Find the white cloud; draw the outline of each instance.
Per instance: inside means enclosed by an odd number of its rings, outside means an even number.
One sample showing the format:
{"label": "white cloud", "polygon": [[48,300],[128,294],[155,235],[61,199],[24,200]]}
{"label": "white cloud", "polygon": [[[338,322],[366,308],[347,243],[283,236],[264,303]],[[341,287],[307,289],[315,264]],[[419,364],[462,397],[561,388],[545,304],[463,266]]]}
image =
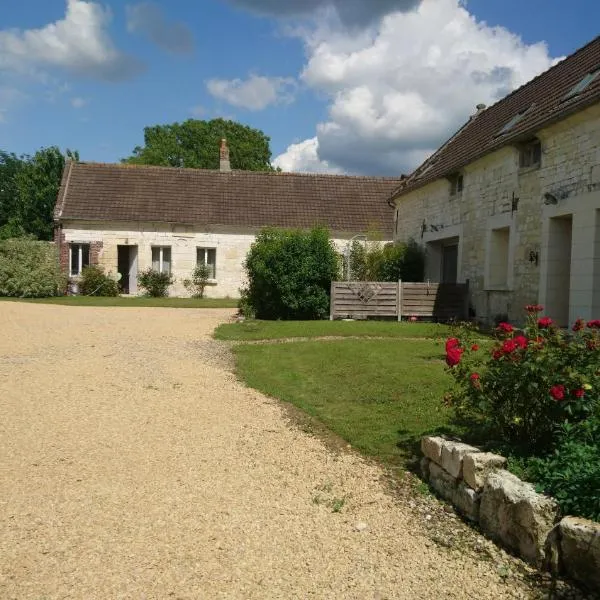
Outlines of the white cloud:
{"label": "white cloud", "polygon": [[343,174],[343,169],[334,167],[325,161],[321,160],[318,155],[319,143],[318,138],[315,137],[298,143],[290,145],[287,150],[273,161],[273,166],[287,172],[337,173]]}
{"label": "white cloud", "polygon": [[296,88],[295,80],[291,78],[269,77],[252,75],[246,80],[239,79],[227,80],[213,79],[206,82],[208,91],[216,98],[223,100],[231,105],[254,111],[262,110],[271,105],[283,103],[289,103],[293,101]]}
{"label": "white cloud", "polygon": [[[317,144],[307,139],[308,147],[317,149],[317,160],[352,173],[377,173],[397,175],[411,171],[466,121],[479,102],[491,104],[554,64],[544,43],[527,45],[518,37],[502,27],[490,27],[471,16],[460,0],[424,0],[415,12],[393,12],[382,19],[378,28],[351,34],[326,22],[303,34],[308,58],[302,77],[304,83],[318,93],[327,95],[330,103],[328,119],[317,126]],[[297,143],[275,161],[292,156],[301,168],[303,159],[313,165],[314,155],[299,153]]]}
{"label": "white cloud", "polygon": [[323,13],[333,10],[344,24],[351,25],[365,25],[394,10],[410,10],[418,4],[420,0],[287,0],[283,1],[279,0],[230,0],[232,3],[261,14],[266,14],[279,17],[285,17],[304,16],[322,18]]}
{"label": "white cloud", "polygon": [[4,69],[28,72],[37,68],[59,68],[80,76],[111,81],[117,81],[130,78],[140,72],[142,65],[134,58],[122,53],[116,48],[109,35],[107,29],[112,17],[110,10],[95,2],[80,0],[67,0],[65,18],[38,29],[22,30],[0,30],[0,70]]}
{"label": "white cloud", "polygon": [[184,23],[174,22],[169,22],[159,5],[153,2],[142,2],[135,5],[126,6],[127,18],[127,27],[130,32],[139,33],[144,35],[157,45],[167,51],[174,54],[190,54],[194,48],[194,42],[192,32]]}
{"label": "white cloud", "polygon": [[71,100],[71,104],[73,108],[78,109],[80,109],[84,107],[88,104],[87,100],[81,97],[73,97]]}

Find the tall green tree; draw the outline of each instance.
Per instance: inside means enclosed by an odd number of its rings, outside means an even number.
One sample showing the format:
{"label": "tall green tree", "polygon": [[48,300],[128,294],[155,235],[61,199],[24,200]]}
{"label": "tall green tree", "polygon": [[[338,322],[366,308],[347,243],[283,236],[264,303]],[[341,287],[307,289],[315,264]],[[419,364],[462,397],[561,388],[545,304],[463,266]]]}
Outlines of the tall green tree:
{"label": "tall green tree", "polygon": [[68,150],[63,154],[59,148],[54,146],[40,150],[33,155],[17,157],[13,154],[1,153],[0,158],[0,238],[18,237],[30,235],[42,240],[52,240],[53,226],[53,212],[66,160],[79,160],[79,153]]}
{"label": "tall green tree", "polygon": [[190,119],[184,122],[148,127],[144,128],[144,145],[135,148],[132,156],[122,161],[132,164],[208,169],[219,169],[219,151],[221,139],[226,138],[230,151],[231,167],[236,170],[265,171],[272,171],[271,161],[270,138],[261,131],[230,120],[218,119],[207,121]]}

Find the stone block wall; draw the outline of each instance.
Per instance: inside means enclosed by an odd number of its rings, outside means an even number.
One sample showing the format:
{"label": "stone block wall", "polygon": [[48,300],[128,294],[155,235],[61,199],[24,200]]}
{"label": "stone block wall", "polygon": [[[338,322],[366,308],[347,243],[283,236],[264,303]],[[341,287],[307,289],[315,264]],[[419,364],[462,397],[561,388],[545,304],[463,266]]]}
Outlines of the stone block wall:
{"label": "stone block wall", "polygon": [[600,524],[572,516],[559,520],[559,507],[554,499],[536,492],[532,485],[523,481],[504,469],[508,460],[499,455],[483,452],[472,446],[438,437],[424,437],[421,444],[423,455],[421,462],[422,476],[441,497],[451,503],[464,517],[477,524],[485,534],[537,567],[563,573],[594,591],[600,591]]}
{"label": "stone block wall", "polygon": [[[545,268],[549,249],[547,221],[564,213],[573,215],[573,240],[581,240],[584,234],[586,247],[572,246],[578,257],[573,256],[571,277],[572,301],[571,322],[577,317],[594,318],[591,298],[600,297],[600,290],[584,278],[600,267],[600,254],[593,256],[591,241],[600,230],[600,104],[584,110],[538,132],[537,136],[542,145],[542,156],[540,168],[519,169],[519,150],[513,146],[502,148],[469,164],[463,169],[464,189],[460,194],[450,195],[450,181],[440,179],[397,199],[396,239],[402,241],[413,238],[427,249],[427,277],[433,280],[439,279],[440,265],[439,245],[451,239],[458,240],[458,282],[469,280],[472,293],[472,302],[478,319],[489,322],[496,316],[506,314],[513,321],[523,321],[523,306],[545,300],[541,292],[546,289]],[[489,278],[491,248],[490,237],[492,230],[506,227],[510,229],[507,285],[492,285]],[[556,206],[548,206],[543,203],[546,192],[559,198]],[[587,294],[583,301],[578,297]]]}

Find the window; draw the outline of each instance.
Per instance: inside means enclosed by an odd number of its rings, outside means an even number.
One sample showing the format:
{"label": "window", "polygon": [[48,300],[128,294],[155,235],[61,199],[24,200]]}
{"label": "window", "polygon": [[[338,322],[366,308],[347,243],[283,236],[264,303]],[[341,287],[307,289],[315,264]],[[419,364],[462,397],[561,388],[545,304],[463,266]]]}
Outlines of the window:
{"label": "window", "polygon": [[578,95],[586,89],[600,74],[600,68],[594,71],[587,74],[564,96],[563,100],[569,99]]}
{"label": "window", "polygon": [[532,105],[521,111],[509,120],[496,135],[497,137],[506,134],[518,124],[533,107],[533,103]]}
{"label": "window", "polygon": [[487,288],[492,289],[504,288],[508,287],[509,261],[510,235],[510,226],[497,229],[492,229],[489,244],[489,273],[488,277]]}
{"label": "window", "polygon": [[539,167],[541,163],[541,142],[538,140],[534,140],[524,144],[520,147],[519,164],[519,168]]}
{"label": "window", "polygon": [[452,197],[462,193],[464,184],[464,178],[462,174],[454,174],[449,177],[450,185],[450,196]]}
{"label": "window", "polygon": [[152,269],[159,272],[164,273],[171,274],[171,247],[165,246],[157,246],[152,248]]}
{"label": "window", "polygon": [[209,279],[216,279],[216,248],[197,248],[197,265],[205,265],[209,267]]}
{"label": "window", "polygon": [[69,246],[69,268],[70,276],[75,277],[80,275],[83,268],[89,266],[90,262],[90,245],[81,243],[71,243]]}

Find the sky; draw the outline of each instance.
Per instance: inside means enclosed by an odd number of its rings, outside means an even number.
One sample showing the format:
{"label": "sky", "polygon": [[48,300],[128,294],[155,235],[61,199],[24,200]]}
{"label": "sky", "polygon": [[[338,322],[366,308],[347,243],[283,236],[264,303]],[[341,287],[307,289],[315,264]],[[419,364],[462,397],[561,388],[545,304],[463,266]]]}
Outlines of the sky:
{"label": "sky", "polygon": [[599,35],[600,2],[593,0],[310,0],[0,0],[0,150],[29,154],[49,145],[78,150],[83,161],[117,162],[143,143],[143,127],[191,119],[229,118],[260,129],[270,137],[274,164],[284,170],[397,176],[412,171],[469,118],[478,103],[491,104]]}

